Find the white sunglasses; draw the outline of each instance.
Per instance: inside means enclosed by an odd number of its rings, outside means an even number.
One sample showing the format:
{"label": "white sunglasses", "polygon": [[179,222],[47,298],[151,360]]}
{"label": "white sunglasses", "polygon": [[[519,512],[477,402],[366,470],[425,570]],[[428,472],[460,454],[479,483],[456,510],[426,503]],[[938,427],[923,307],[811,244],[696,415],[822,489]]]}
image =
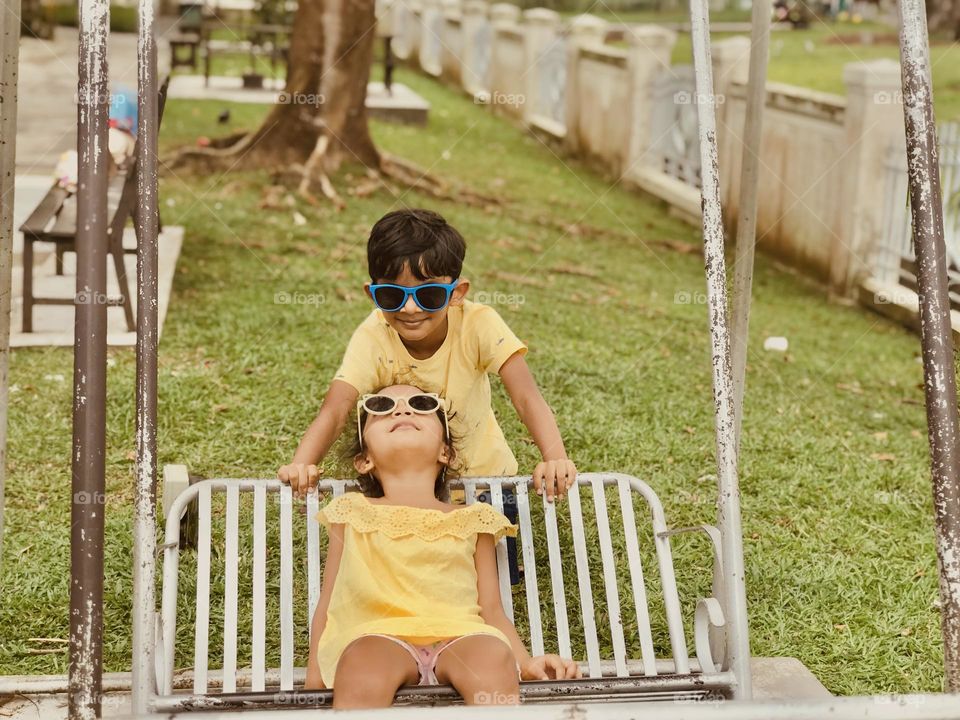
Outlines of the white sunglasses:
{"label": "white sunglasses", "polygon": [[383,394],[365,394],[357,401],[357,426],[361,449],[363,448],[363,441],[361,419],[361,410],[371,415],[389,415],[394,411],[401,400],[405,402],[408,408],[415,413],[423,415],[429,415],[442,410],[445,438],[449,442],[450,438],[445,400],[435,393],[420,393],[405,397],[396,398]]}

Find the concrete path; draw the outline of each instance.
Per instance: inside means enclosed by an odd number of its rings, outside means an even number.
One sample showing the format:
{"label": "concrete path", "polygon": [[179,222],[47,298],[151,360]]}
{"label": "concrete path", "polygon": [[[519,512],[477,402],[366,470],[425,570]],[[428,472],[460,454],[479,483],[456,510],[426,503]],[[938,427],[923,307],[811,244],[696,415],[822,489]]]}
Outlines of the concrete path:
{"label": "concrete path", "polygon": [[[22,235],[16,230],[50,188],[56,163],[63,152],[77,148],[78,32],[75,28],[56,27],[54,40],[48,41],[25,37],[21,41],[19,79],[14,221],[14,248],[11,331],[11,347],[47,345],[73,346],[74,312],[73,306],[34,306],[34,333],[22,334]],[[71,298],[75,291],[75,255],[69,253],[65,259],[65,275],[56,276],[54,270],[53,245],[42,243],[35,246],[34,286],[36,295]],[[111,92],[125,86],[137,91],[137,34],[111,33],[108,45],[108,61]],[[160,240],[160,314],[161,328],[168,305],[173,276],[183,237],[183,228],[166,226]],[[128,332],[121,308],[109,308],[108,313],[108,345],[134,345],[136,333]],[[158,66],[161,76],[169,72],[169,46],[162,38],[172,27],[170,21],[158,22]],[[135,293],[136,263],[134,254],[125,258],[132,293]],[[112,263],[108,263],[108,294],[117,295],[117,285]],[[124,237],[125,246],[135,247],[135,235],[129,226]]]}
{"label": "concrete path", "polygon": [[[58,159],[64,151],[76,148],[79,34],[75,28],[56,27],[54,40],[48,41],[25,37],[21,41],[18,104],[18,124],[16,161],[17,174],[34,175],[52,173]],[[137,34],[112,33],[109,40],[108,60],[111,89],[124,84],[135,90],[137,86]],[[158,65],[161,75],[166,73],[169,66],[169,47],[158,31]]]}

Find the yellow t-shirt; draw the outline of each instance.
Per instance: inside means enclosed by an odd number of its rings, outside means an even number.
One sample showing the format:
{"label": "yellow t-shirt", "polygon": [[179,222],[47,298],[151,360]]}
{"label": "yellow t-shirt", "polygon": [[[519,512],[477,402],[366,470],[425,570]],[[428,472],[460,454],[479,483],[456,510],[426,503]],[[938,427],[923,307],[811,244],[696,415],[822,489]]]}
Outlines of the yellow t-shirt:
{"label": "yellow t-shirt", "polygon": [[397,332],[389,326],[379,309],[375,309],[354,332],[334,379],[347,382],[362,395],[392,384],[411,384],[429,392],[436,392],[446,399],[452,433],[458,440],[460,473],[465,476],[500,476],[517,474],[518,464],[493,413],[488,373],[498,373],[504,362],[516,352],[525,353],[527,349],[492,307],[465,300],[463,305],[449,306],[447,335],[441,347],[428,359],[416,359],[409,354]]}
{"label": "yellow t-shirt", "polygon": [[366,497],[353,491],[332,500],[315,518],[329,528],[330,524],[344,524],[343,549],[327,611],[326,624],[317,643],[317,657],[325,687],[333,688],[337,664],[344,649],[355,639],[368,634],[387,634],[414,644],[423,645],[472,634],[491,634],[511,645],[501,630],[485,623],[480,614],[478,582],[475,560],[477,536],[482,533],[493,534],[495,541],[505,535],[516,536],[517,529],[506,517],[487,504],[479,502],[450,511],[371,503]]}

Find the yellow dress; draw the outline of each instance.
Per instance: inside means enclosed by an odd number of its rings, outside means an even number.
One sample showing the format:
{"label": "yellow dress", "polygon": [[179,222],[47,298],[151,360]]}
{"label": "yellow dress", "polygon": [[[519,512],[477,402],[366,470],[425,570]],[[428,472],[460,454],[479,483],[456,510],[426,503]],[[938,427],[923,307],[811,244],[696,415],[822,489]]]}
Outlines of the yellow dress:
{"label": "yellow dress", "polygon": [[371,503],[364,495],[352,492],[333,499],[316,517],[325,526],[344,524],[344,546],[327,613],[326,624],[316,647],[317,657],[325,686],[332,689],[339,656],[350,642],[366,634],[388,634],[419,646],[469,634],[486,633],[511,643],[499,629],[485,623],[480,614],[475,556],[477,534],[491,533],[496,541],[505,535],[516,536],[517,527],[489,505],[481,502],[448,511]]}

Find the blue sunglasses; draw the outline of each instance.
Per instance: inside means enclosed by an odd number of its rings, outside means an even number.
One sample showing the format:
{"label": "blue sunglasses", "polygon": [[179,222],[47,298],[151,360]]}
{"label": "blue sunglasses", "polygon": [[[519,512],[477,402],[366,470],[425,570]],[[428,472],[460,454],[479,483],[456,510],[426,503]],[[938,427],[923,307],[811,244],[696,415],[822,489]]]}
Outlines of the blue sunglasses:
{"label": "blue sunglasses", "polygon": [[429,283],[411,287],[392,284],[371,284],[369,288],[375,303],[380,310],[388,312],[396,312],[403,308],[408,298],[412,296],[417,306],[422,310],[429,312],[436,312],[443,308],[449,303],[450,295],[459,282],[458,278],[450,283]]}

